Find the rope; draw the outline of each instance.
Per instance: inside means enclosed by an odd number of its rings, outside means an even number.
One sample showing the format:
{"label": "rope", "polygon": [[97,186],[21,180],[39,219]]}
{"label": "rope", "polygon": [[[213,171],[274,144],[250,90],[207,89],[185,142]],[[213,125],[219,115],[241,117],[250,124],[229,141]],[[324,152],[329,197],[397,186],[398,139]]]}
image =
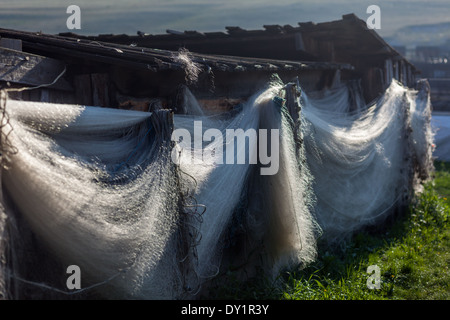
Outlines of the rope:
{"label": "rope", "polygon": [[[32,90],[50,86],[54,84],[65,74],[66,70],[66,65],[63,70],[51,83],[43,84],[33,87],[11,88],[5,88],[0,91],[0,114],[1,112],[0,127],[1,132],[0,135],[0,167],[6,167],[5,161],[6,162],[10,155],[16,154],[19,151],[10,143],[8,138],[13,129],[10,123],[10,119],[8,114],[6,110],[6,106],[8,98],[8,92],[20,92],[28,90]],[[9,129],[5,132],[4,128],[8,127],[9,125]]]}
{"label": "rope", "polygon": [[4,89],[5,91],[10,92],[19,92],[27,90],[31,90],[38,89],[43,87],[47,87],[53,85],[64,75],[66,71],[66,67],[64,67],[63,71],[57,76],[53,82],[47,84],[43,84],[33,87],[12,88],[8,88]]}

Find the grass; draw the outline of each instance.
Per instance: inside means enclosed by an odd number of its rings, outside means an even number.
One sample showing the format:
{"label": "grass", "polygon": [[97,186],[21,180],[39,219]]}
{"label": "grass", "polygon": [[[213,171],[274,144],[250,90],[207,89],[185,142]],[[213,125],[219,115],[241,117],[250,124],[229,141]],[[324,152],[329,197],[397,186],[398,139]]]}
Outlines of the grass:
{"label": "grass", "polygon": [[[275,285],[263,279],[243,284],[230,280],[230,285],[222,288],[219,294],[221,298],[234,299],[318,300],[450,300],[450,163],[437,162],[435,166],[436,170],[434,180],[425,185],[423,193],[417,196],[407,213],[381,232],[360,232],[339,249],[331,249],[319,244],[319,256],[316,262],[305,269],[290,272],[280,276],[281,284]],[[368,267],[376,265],[380,270],[380,289],[369,289],[367,283],[371,274],[367,273]]]}

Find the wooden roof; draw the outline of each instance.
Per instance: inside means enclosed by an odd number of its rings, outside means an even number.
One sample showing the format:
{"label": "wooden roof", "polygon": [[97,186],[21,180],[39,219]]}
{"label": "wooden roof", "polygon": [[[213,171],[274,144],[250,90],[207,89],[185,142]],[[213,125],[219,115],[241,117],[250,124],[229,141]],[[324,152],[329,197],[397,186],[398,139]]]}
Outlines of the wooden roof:
{"label": "wooden roof", "polygon": [[[28,32],[5,29],[0,29],[0,37],[20,39],[24,51],[60,60],[70,61],[77,60],[84,60],[139,69],[147,69],[153,71],[184,68],[182,64],[176,61],[177,51],[142,47],[135,44],[127,45],[119,43],[112,43],[84,37],[79,37]],[[238,72],[252,70],[267,70],[276,72],[278,70],[304,70],[353,69],[352,65],[345,63],[322,62],[312,61],[297,61],[243,57],[195,53],[189,52],[190,59],[200,67],[215,70]]]}
{"label": "wooden roof", "polygon": [[[192,51],[199,53],[221,54],[281,60],[335,62],[351,64],[357,59],[375,57],[380,59],[391,58],[401,59],[410,64],[402,55],[380,37],[375,30],[367,28],[366,22],[360,19],[354,14],[343,15],[341,20],[320,23],[306,22],[299,22],[298,26],[284,25],[263,25],[264,29],[258,30],[247,30],[237,26],[225,26],[226,32],[201,32],[193,30],[183,31],[167,30],[167,34],[147,34],[138,30],[137,35],[114,34],[103,34],[96,36],[82,36],[71,33],[59,34],[69,37],[80,39],[146,47],[174,50],[180,47],[185,47]],[[270,43],[280,43],[284,39],[288,39],[303,42],[311,41],[323,46],[312,51],[311,46],[301,43],[295,43],[295,49],[291,46],[281,49],[276,45]],[[327,50],[322,44],[332,44],[335,55],[333,60],[327,55],[322,54]]]}

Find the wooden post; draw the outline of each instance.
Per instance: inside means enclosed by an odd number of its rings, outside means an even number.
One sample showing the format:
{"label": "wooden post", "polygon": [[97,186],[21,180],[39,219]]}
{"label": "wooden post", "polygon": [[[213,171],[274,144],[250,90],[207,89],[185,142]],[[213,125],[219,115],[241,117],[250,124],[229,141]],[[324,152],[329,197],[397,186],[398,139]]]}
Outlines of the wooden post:
{"label": "wooden post", "polygon": [[109,86],[109,78],[108,74],[91,74],[92,94],[92,98],[94,106],[110,107],[110,99],[109,95],[110,91]]}
{"label": "wooden post", "polygon": [[75,92],[75,99],[76,103],[82,105],[91,106],[93,105],[92,94],[91,78],[89,74],[81,74],[83,75],[78,75],[74,76],[73,80]]}
{"label": "wooden post", "polygon": [[41,91],[40,93],[41,97],[40,95],[40,101],[43,102],[51,102],[50,97],[50,93],[48,89],[43,88],[43,89],[39,90]]}

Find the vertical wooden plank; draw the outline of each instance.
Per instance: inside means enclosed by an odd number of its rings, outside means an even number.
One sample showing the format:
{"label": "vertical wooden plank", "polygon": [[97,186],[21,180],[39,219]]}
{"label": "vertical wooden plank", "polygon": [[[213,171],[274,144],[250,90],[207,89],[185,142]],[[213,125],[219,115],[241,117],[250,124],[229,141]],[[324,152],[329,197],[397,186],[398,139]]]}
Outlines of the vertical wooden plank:
{"label": "vertical wooden plank", "polygon": [[393,64],[391,59],[387,59],[385,62],[385,65],[386,85],[389,85],[392,80],[393,76]]}
{"label": "vertical wooden plank", "polygon": [[44,88],[45,89],[41,89],[41,96],[40,101],[43,102],[51,102],[50,99],[50,95],[49,90]]}
{"label": "vertical wooden plank", "polygon": [[414,85],[414,81],[411,67],[409,64],[407,70],[408,82],[408,86],[413,87]]}
{"label": "vertical wooden plank", "polygon": [[305,46],[303,41],[302,34],[301,32],[297,32],[299,33],[295,33],[294,37],[295,45],[295,49],[298,51],[305,51]]}
{"label": "vertical wooden plank", "polygon": [[400,81],[399,72],[399,63],[397,60],[394,64],[394,78],[399,81]]}
{"label": "vertical wooden plank", "polygon": [[50,102],[54,103],[73,104],[77,104],[74,93],[60,90],[51,90],[50,93]]}
{"label": "vertical wooden plank", "polygon": [[75,92],[75,100],[77,104],[91,106],[93,105],[92,97],[92,93],[91,78],[89,74],[84,74],[80,75],[74,76],[73,80]]}
{"label": "vertical wooden plank", "polygon": [[402,60],[401,66],[402,82],[404,85],[408,85],[407,72],[407,67],[405,62],[403,61]]}
{"label": "vertical wooden plank", "polygon": [[334,45],[332,41],[321,41],[319,42],[318,43],[318,51],[320,52],[321,56],[321,58],[327,61],[331,61],[331,62],[335,61],[335,56]]}
{"label": "vertical wooden plank", "polygon": [[[27,91],[17,92],[11,91],[13,92],[9,92],[8,95],[9,99],[18,100],[26,100],[27,95]],[[24,97],[25,95],[25,99]]]}
{"label": "vertical wooden plank", "polygon": [[29,97],[30,101],[34,101],[38,102],[41,101],[41,94],[39,90],[30,90],[28,91],[29,93]]}
{"label": "vertical wooden plank", "polygon": [[99,106],[106,107],[110,106],[109,89],[109,78],[107,74],[91,74],[92,92],[92,98],[94,106]]}
{"label": "vertical wooden plank", "polygon": [[0,38],[0,47],[1,47],[18,51],[22,51],[22,41],[18,39]]}

